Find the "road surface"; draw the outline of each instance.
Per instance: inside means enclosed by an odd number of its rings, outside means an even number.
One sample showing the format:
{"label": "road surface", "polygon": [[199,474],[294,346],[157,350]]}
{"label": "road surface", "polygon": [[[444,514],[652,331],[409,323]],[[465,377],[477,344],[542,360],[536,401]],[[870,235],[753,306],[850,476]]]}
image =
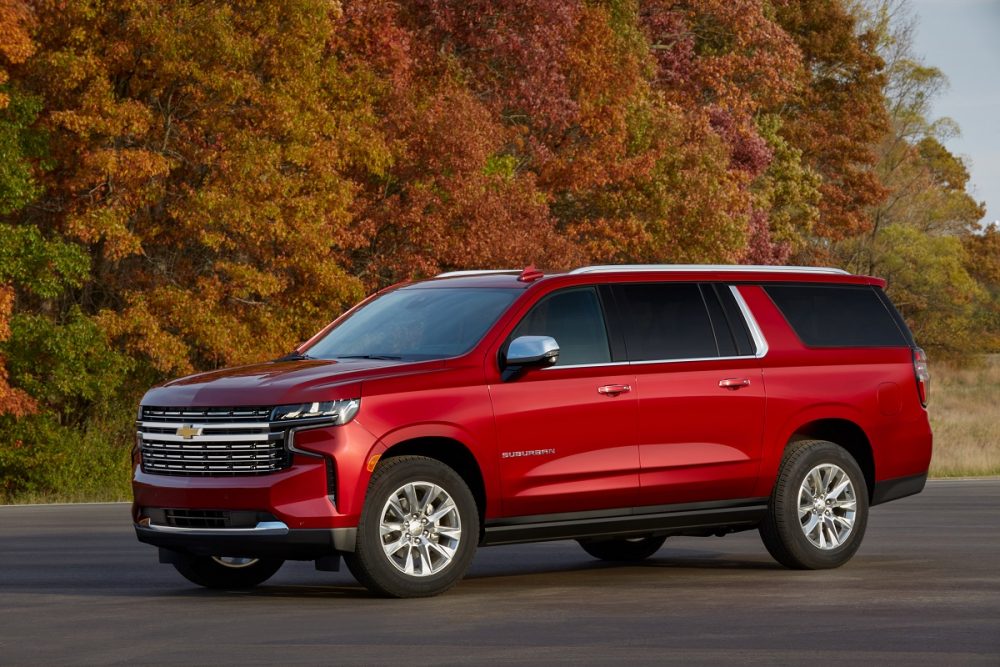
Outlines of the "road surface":
{"label": "road surface", "polygon": [[1000,480],[930,482],[923,494],[874,508],[862,549],[847,566],[834,571],[800,572],[782,569],[769,558],[754,531],[720,538],[671,538],[657,555],[641,565],[610,565],[591,560],[573,541],[481,549],[466,580],[441,598],[388,601],[372,597],[346,573],[316,572],[310,563],[289,563],[268,583],[250,592],[213,592],[189,585],[170,566],[158,564],[155,549],[136,542],[125,504],[0,507],[0,665],[43,664],[384,664],[393,666],[472,664],[717,664],[1000,665]]}

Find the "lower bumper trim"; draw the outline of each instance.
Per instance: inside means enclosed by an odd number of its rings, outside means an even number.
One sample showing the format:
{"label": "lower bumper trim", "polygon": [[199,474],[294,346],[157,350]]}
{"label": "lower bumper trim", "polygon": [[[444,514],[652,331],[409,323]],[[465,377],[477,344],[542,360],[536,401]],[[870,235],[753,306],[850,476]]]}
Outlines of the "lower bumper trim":
{"label": "lower bumper trim", "polygon": [[289,531],[288,526],[280,521],[265,521],[259,522],[253,527],[213,528],[182,527],[153,524],[147,519],[142,519],[138,525],[156,533],[172,533],[184,535],[207,536],[224,536],[241,535],[264,536],[276,536],[287,535]]}
{"label": "lower bumper trim", "polygon": [[919,493],[923,490],[927,479],[927,472],[921,474],[884,480],[875,483],[871,502],[872,506]]}
{"label": "lower bumper trim", "polygon": [[345,538],[334,534],[345,529],[290,529],[266,524],[248,529],[201,529],[179,528],[135,524],[136,537],[141,542],[176,552],[207,556],[225,556],[259,558],[279,558],[287,560],[312,560],[332,555],[340,550],[353,550],[353,540],[349,548]]}

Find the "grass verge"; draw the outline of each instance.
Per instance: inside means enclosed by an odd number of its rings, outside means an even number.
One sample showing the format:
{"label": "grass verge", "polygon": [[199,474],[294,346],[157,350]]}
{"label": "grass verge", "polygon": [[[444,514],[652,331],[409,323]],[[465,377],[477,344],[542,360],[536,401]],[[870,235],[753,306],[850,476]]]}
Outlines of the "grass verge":
{"label": "grass verge", "polygon": [[1000,355],[985,355],[968,367],[958,367],[946,364],[931,364],[932,379],[929,412],[935,441],[930,473],[931,477],[957,477],[995,475],[1000,474]]}

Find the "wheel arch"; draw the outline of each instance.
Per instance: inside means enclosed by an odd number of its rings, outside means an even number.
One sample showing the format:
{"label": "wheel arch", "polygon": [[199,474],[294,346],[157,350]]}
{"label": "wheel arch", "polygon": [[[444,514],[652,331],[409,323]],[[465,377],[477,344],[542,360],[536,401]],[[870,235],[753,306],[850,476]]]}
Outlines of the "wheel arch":
{"label": "wheel arch", "polygon": [[796,443],[809,440],[825,440],[841,446],[856,460],[864,475],[869,499],[873,498],[876,478],[874,454],[870,439],[862,427],[855,422],[842,418],[831,417],[817,419],[804,423],[795,429],[786,443],[785,452],[795,447]]}
{"label": "wheel arch", "polygon": [[411,455],[422,456],[437,460],[453,469],[465,481],[471,492],[476,503],[480,521],[480,539],[482,537],[486,514],[487,494],[483,473],[475,456],[465,444],[452,438],[440,436],[420,436],[401,441],[386,449],[380,456],[379,463],[398,456]]}

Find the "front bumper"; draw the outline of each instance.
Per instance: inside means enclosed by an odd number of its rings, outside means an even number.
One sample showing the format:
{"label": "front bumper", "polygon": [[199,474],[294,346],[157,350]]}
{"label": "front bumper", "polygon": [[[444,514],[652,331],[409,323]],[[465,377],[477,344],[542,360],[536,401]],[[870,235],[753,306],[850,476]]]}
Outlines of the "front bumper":
{"label": "front bumper", "polygon": [[[136,465],[133,481],[133,520],[138,530],[149,522],[170,528],[155,516],[158,509],[247,511],[265,513],[286,526],[290,535],[310,535],[313,530],[319,535],[343,528],[355,528],[358,522],[365,489],[370,475],[365,468],[365,461],[375,443],[374,437],[355,422],[341,426],[304,430],[295,435],[291,467],[259,475],[231,476],[189,476],[148,473]],[[244,540],[282,541],[282,536],[252,534],[243,536]],[[175,533],[169,540],[198,539],[197,533]],[[322,537],[313,536],[300,539],[322,543]]]}
{"label": "front bumper", "polygon": [[147,517],[134,526],[139,541],[171,551],[206,556],[225,556],[263,558],[272,557],[290,560],[313,560],[344,551],[353,551],[356,537],[356,528],[318,529],[289,529],[287,525],[280,521],[259,522],[256,526],[245,528],[186,528],[153,524]]}

